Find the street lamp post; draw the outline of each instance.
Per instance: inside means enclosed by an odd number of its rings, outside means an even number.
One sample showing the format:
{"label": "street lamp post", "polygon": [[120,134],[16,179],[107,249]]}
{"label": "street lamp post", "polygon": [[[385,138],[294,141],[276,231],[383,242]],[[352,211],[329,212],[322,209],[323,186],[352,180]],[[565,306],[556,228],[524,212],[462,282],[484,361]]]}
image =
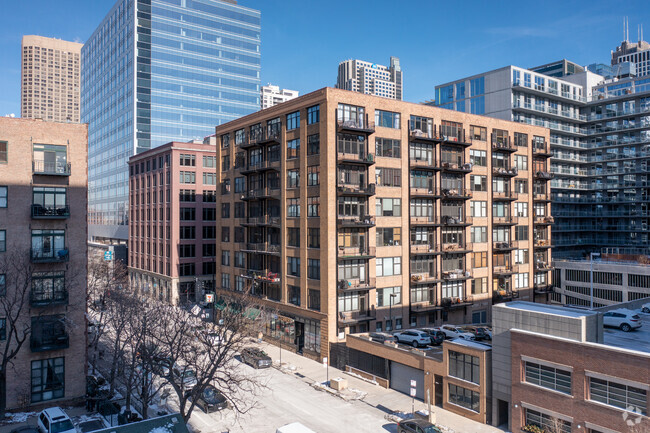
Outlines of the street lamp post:
{"label": "street lamp post", "polygon": [[[392,315],[392,306],[393,300],[396,296],[397,295],[393,293],[389,295],[389,322],[391,326],[391,332],[394,328],[393,329]],[[387,329],[386,329],[387,331],[389,330]]]}
{"label": "street lamp post", "polygon": [[590,309],[593,310],[593,290],[594,292],[593,283],[593,274],[594,272],[593,267],[593,263],[594,257],[600,257],[600,253],[596,253],[592,252],[590,254]]}

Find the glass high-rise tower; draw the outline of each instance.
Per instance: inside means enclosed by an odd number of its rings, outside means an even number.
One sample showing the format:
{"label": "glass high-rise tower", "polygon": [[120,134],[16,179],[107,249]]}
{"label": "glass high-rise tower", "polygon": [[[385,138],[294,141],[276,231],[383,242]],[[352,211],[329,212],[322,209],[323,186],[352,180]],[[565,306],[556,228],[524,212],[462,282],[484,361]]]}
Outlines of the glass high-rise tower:
{"label": "glass high-rise tower", "polygon": [[118,0],[82,48],[81,109],[82,122],[89,122],[89,236],[94,239],[123,240],[128,239],[128,159],[132,155],[168,142],[200,139],[214,133],[215,126],[258,110],[260,103],[260,12],[237,4],[235,0]]}

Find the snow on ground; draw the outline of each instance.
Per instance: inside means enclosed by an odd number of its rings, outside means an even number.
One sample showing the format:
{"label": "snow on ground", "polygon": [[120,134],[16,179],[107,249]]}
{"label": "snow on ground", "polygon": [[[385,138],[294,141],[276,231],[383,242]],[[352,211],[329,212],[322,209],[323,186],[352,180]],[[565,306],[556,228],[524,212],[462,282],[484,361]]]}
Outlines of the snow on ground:
{"label": "snow on ground", "polygon": [[17,413],[5,413],[5,418],[2,423],[21,423],[26,422],[28,418],[38,415],[37,414],[36,412],[21,412]]}

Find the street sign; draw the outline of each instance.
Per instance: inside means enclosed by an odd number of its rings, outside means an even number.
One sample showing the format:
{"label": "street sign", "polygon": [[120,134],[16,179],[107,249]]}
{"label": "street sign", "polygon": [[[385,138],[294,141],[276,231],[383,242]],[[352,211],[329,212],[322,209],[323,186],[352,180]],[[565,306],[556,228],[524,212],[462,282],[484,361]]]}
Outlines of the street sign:
{"label": "street sign", "polygon": [[104,260],[107,261],[112,261],[113,259],[113,252],[111,251],[105,251],[104,254]]}
{"label": "street sign", "polygon": [[327,368],[328,364],[328,359],[329,358],[325,357],[323,359],[323,367],[326,368]]}
{"label": "street sign", "polygon": [[416,388],[410,388],[410,396],[412,397],[416,397]]}
{"label": "street sign", "polygon": [[417,385],[417,384],[416,380],[410,380],[410,384],[411,388],[415,388]]}
{"label": "street sign", "polygon": [[210,293],[206,294],[205,295],[205,302],[208,303],[213,303],[214,301],[214,294]]}

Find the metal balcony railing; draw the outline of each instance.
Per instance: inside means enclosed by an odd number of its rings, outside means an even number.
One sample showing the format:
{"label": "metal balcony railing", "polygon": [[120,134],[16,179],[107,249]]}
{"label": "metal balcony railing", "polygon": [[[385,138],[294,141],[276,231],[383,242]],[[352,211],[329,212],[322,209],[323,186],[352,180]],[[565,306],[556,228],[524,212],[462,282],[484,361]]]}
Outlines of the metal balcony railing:
{"label": "metal balcony railing", "polygon": [[38,204],[31,204],[31,212],[32,218],[37,219],[64,219],[69,218],[70,214],[70,205],[58,206],[45,206]]}

